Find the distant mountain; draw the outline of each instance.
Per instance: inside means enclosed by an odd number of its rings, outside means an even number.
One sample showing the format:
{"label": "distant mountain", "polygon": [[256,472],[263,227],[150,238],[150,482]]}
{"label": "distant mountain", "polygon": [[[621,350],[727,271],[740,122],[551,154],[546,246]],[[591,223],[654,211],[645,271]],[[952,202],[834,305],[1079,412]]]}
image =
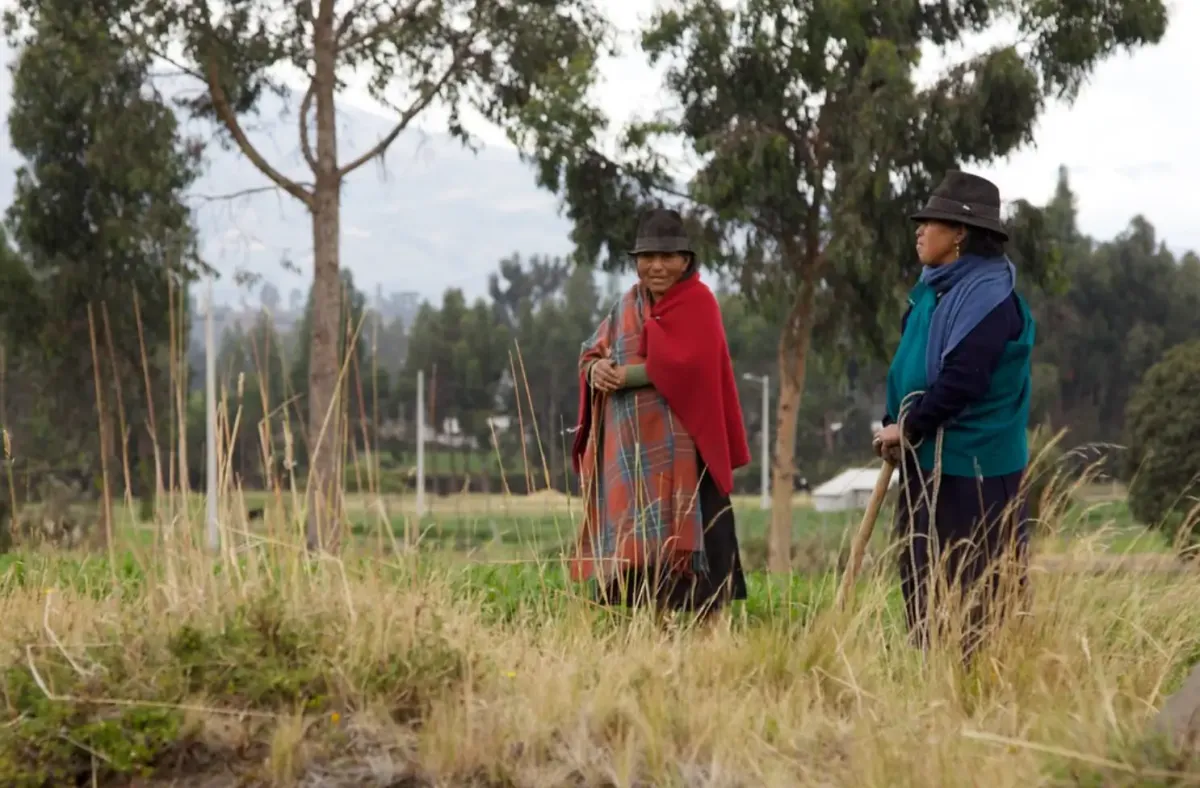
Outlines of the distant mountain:
{"label": "distant mountain", "polygon": [[[413,133],[397,138],[383,164],[368,163],[345,181],[342,199],[341,263],[352,271],[360,289],[373,298],[378,285],[386,292],[413,291],[436,302],[447,287],[462,287],[470,297],[486,293],[487,276],[507,254],[564,254],[570,251],[569,223],[558,215],[555,196],[536,188],[533,171],[510,149],[488,148],[475,155],[447,135]],[[222,148],[209,125],[189,123],[187,132],[209,139],[205,173],[193,189],[204,256],[223,275],[213,292],[219,302],[258,299],[232,283],[234,271],[241,269],[272,281],[286,297],[294,287],[306,292],[311,275],[311,225],[304,207],[283,192],[263,192],[230,200],[208,199],[270,184],[240,152]],[[266,99],[257,118],[246,119],[248,135],[276,168],[303,181],[312,178],[299,152],[296,120],[299,96],[286,100]],[[339,146],[344,160],[366,149],[391,129],[387,118],[344,106],[339,109]],[[20,157],[9,145],[6,121],[10,106],[12,51],[4,46],[0,74],[0,114],[6,120],[0,139],[0,211],[10,204]],[[300,274],[287,271],[284,260],[298,267]]]}

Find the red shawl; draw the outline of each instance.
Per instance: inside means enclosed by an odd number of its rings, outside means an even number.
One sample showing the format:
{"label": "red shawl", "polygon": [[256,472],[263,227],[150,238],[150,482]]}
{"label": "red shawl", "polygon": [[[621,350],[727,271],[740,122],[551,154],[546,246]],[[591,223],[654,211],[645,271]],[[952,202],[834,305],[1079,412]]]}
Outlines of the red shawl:
{"label": "red shawl", "polygon": [[[733,488],[733,470],[749,464],[750,456],[734,375],[718,303],[711,290],[694,275],[672,287],[652,307],[642,335],[639,355],[646,359],[646,371],[651,382],[692,437],[718,489],[727,496]],[[572,453],[577,472],[589,434],[592,416],[587,383],[581,376],[580,418]]]}

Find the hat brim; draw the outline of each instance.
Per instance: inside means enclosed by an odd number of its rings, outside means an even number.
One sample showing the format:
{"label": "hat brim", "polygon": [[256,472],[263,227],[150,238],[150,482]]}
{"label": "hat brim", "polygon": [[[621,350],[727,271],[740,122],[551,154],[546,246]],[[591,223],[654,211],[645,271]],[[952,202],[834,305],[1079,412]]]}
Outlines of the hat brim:
{"label": "hat brim", "polygon": [[960,214],[940,211],[933,209],[924,209],[910,216],[910,221],[917,222],[937,221],[952,224],[959,224],[969,227],[987,230],[996,234],[1004,241],[1009,240],[1009,235],[1003,224],[997,221],[977,216],[967,216]]}
{"label": "hat brim", "polygon": [[694,250],[687,238],[648,238],[640,239],[627,253],[631,256],[648,253],[656,253],[663,254],[680,253],[695,254]]}

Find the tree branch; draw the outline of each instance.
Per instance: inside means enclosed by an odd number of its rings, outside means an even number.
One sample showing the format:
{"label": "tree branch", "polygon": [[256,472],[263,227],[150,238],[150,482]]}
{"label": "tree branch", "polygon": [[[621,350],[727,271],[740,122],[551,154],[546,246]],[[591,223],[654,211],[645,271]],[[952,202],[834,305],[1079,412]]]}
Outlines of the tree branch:
{"label": "tree branch", "polygon": [[[115,23],[118,29],[125,34],[127,41],[141,49],[156,59],[160,60],[177,69],[181,75],[189,76],[203,82],[204,78],[200,72],[180,62],[165,52],[148,43],[148,38],[145,32],[130,26],[125,18],[119,18]],[[150,76],[174,76],[172,75],[155,75]]]}
{"label": "tree branch", "polygon": [[344,37],[348,34],[355,23],[360,18],[368,15],[384,3],[380,2],[371,7],[368,12],[368,7],[366,3],[362,3],[356,4],[347,11],[339,23],[335,35],[335,42],[341,46]]}
{"label": "tree branch", "polygon": [[308,119],[315,93],[315,82],[310,78],[308,87],[300,105],[299,116],[299,135],[302,154],[313,172],[317,173],[317,161],[311,145],[309,136]]}
{"label": "tree branch", "polygon": [[336,36],[336,41],[339,54],[349,52],[359,47],[373,43],[379,37],[416,18],[420,6],[423,0],[414,0],[405,7],[399,8],[388,18],[345,40],[342,39],[349,34],[354,23],[361,17],[367,15],[363,13],[365,6],[356,6],[347,12],[339,24]]}
{"label": "tree branch", "polygon": [[[196,193],[188,195],[188,198],[208,203],[228,201],[257,194],[278,191],[281,187],[277,184],[273,183],[268,185],[247,188],[225,193],[213,194]],[[301,187],[311,187],[311,184],[301,183]]]}
{"label": "tree branch", "polygon": [[391,144],[432,101],[457,72],[469,53],[474,39],[473,35],[456,50],[451,62],[438,80],[427,87],[401,115],[399,120],[389,133],[370,149],[338,170],[338,177],[342,178],[372,159],[383,155]]}
{"label": "tree branch", "polygon": [[209,55],[205,76],[215,112],[230,134],[241,151],[251,162],[257,168],[273,182],[311,209],[313,200],[312,193],[306,190],[296,182],[286,177],[272,166],[260,153],[246,135],[229,103],[227,95],[220,84],[217,64],[214,56]]}

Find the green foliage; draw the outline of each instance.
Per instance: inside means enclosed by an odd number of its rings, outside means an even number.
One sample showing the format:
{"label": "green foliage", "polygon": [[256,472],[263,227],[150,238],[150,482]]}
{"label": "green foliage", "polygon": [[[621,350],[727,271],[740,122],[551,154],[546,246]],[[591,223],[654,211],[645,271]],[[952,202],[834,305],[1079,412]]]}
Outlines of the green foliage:
{"label": "green foliage", "polygon": [[36,335],[45,322],[47,305],[43,301],[37,282],[24,259],[11,247],[7,233],[0,227],[0,331],[6,348],[21,348],[28,342],[31,335]]}
{"label": "green foliage", "polygon": [[[0,781],[10,786],[74,785],[93,776],[104,781],[120,776],[145,776],[185,742],[183,711],[157,708],[115,707],[48,698],[25,665],[10,666],[3,676],[3,690],[11,712],[22,716],[21,722],[0,740]],[[85,696],[103,697],[105,687],[98,681],[81,679],[67,665],[53,665],[44,660],[38,667],[39,674],[62,694],[66,688]],[[92,753],[103,754],[103,760],[93,757]]]}
{"label": "green foliage", "polygon": [[[147,90],[151,61],[118,36],[112,19],[78,4],[45,2],[21,25],[10,19],[10,42],[20,48],[13,84],[13,101],[8,120],[12,144],[27,162],[18,170],[16,193],[7,217],[14,239],[36,273],[51,274],[54,306],[76,321],[86,305],[107,297],[115,303],[128,303],[136,289],[151,341],[166,331],[165,317],[168,274],[181,284],[195,267],[193,232],[183,194],[198,174],[198,147],[182,138],[173,111]],[[122,327],[133,317],[115,314]]]}
{"label": "green foliage", "polygon": [[[428,390],[425,404],[433,415],[433,428],[440,432],[445,419],[456,419],[462,434],[473,437],[484,447],[491,445],[491,433],[486,423],[500,397],[505,372],[511,370],[512,334],[506,326],[496,324],[492,308],[481,299],[469,306],[461,290],[446,290],[440,310],[424,304],[410,331],[410,348],[406,363],[405,385],[415,386],[416,372],[423,369]],[[509,372],[507,386],[514,386],[513,373]]]}
{"label": "green foliage", "polygon": [[[503,386],[500,395],[504,410],[511,415],[519,412],[526,425],[535,424],[553,478],[561,479],[566,463],[565,455],[573,436],[564,435],[564,429],[575,425],[578,407],[578,356],[582,342],[595,330],[601,309],[606,308],[594,280],[594,271],[586,266],[568,267],[567,261],[532,258],[527,269],[501,265],[502,289],[498,278],[493,289],[493,298],[512,339],[508,346],[513,352],[517,372],[512,386]],[[515,440],[508,440],[503,447],[513,454],[521,454]],[[542,471],[538,448],[530,444],[529,451],[537,454],[536,471]],[[510,464],[507,469],[510,473],[523,471],[520,465]]]}
{"label": "green foliage", "polygon": [[227,108],[235,115],[251,112],[262,93],[283,91],[277,67],[291,64],[313,75],[315,61],[325,56],[322,35],[335,32],[331,54],[338,70],[356,70],[369,75],[368,91],[386,104],[395,92],[413,97],[411,106],[399,108],[401,130],[435,99],[450,108],[451,131],[467,140],[468,134],[459,119],[468,106],[507,126],[528,104],[549,102],[560,90],[585,90],[594,76],[591,67],[607,25],[593,4],[579,0],[566,4],[547,4],[538,0],[493,0],[412,5],[379,4],[355,0],[320,13],[306,5],[282,12],[270,2],[243,2],[226,14],[180,0],[146,0],[135,5],[146,21],[142,28],[154,44],[177,43],[198,72],[217,86],[184,103],[194,114],[226,119]]}
{"label": "green foliage", "polygon": [[[1144,523],[1162,526],[1168,533],[1186,543],[1195,537],[1196,518],[1193,513],[1196,481],[1200,473],[1200,454],[1195,450],[1200,443],[1200,403],[1194,395],[1200,385],[1200,341],[1192,341],[1173,348],[1148,370],[1129,401],[1125,422],[1128,450],[1126,470],[1131,478],[1130,505],[1135,516]],[[1185,526],[1189,533],[1177,533]]]}
{"label": "green foliage", "polygon": [[[425,455],[425,470],[427,478],[450,479],[455,486],[454,491],[482,492],[486,490],[494,493],[503,492],[506,476],[511,477],[514,483],[522,473],[521,457],[506,457],[503,462],[493,451],[456,452],[427,448]],[[391,494],[413,493],[416,480],[415,453],[395,455],[385,452],[378,455],[379,469],[369,463],[366,457],[360,456],[359,461],[348,463],[343,474],[346,489],[353,492]]]}
{"label": "green foliage", "polygon": [[[1200,333],[1200,260],[1189,254],[1178,260],[1158,238],[1153,227],[1141,217],[1134,217],[1126,231],[1111,241],[1098,244],[1077,237],[1073,215],[1068,219],[1071,229],[1058,229],[1067,251],[1064,268],[1072,283],[1062,298],[1034,296],[1031,301],[1039,322],[1039,358],[1038,405],[1042,417],[1070,418],[1073,438],[1085,441],[1115,441],[1121,439],[1121,426],[1131,392],[1152,364],[1170,348]],[[1074,195],[1060,193],[1055,199],[1069,206]],[[1049,379],[1058,379],[1057,393],[1048,388]],[[1050,209],[1061,210],[1053,202]]]}
{"label": "green foliage", "polygon": [[[96,777],[101,783],[171,771],[188,750],[198,745],[179,705],[199,696],[230,709],[290,714],[347,710],[363,695],[382,702],[395,721],[405,722],[419,715],[434,697],[465,680],[469,674],[465,655],[448,644],[435,617],[427,615],[408,647],[373,659],[351,661],[353,674],[329,665],[330,654],[338,654],[336,631],[342,623],[292,615],[269,593],[239,605],[213,620],[184,620],[165,642],[138,642],[96,649],[89,657],[96,670],[83,674],[57,656],[39,656],[32,665],[56,698],[48,697],[23,660],[0,675],[0,687],[11,715],[20,715],[20,723],[9,727],[0,740],[0,783],[16,786],[66,785]],[[122,704],[105,703],[105,698],[121,698]]]}
{"label": "green foliage", "polygon": [[[555,8],[531,0],[423,6],[401,21],[386,4],[339,3],[337,64],[375,69],[374,91],[394,87],[505,120],[546,186],[565,196],[582,261],[622,267],[637,205],[682,199],[707,258],[743,287],[720,297],[738,374],[771,375],[771,402],[779,402],[780,336],[812,335],[807,359],[786,372],[806,375],[793,455],[810,479],[864,455],[883,370],[874,360],[895,336],[901,290],[914,274],[908,215],[946,167],[986,160],[1024,143],[1047,96],[1072,95],[1090,68],[1114,49],[1158,40],[1167,17],[1157,0],[1114,1],[1084,17],[1079,6],[1058,3],[818,4],[797,11],[774,0],[752,0],[730,10],[707,0],[689,0],[653,17],[640,46],[665,68],[667,102],[680,108],[624,130],[621,163],[599,153],[605,118],[585,101],[605,25],[587,0]],[[144,426],[150,416],[131,300],[137,294],[162,445],[167,445],[167,282],[181,286],[198,267],[183,193],[194,177],[198,146],[183,136],[173,113],[152,88],[148,52],[172,42],[197,72],[211,67],[236,120],[277,84],[272,69],[286,60],[311,64],[316,21],[307,7],[282,13],[266,2],[249,2],[210,18],[208,9],[175,0],[143,0],[82,6],[57,0],[23,0],[7,18],[10,42],[19,49],[9,133],[26,160],[8,225],[15,250],[0,242],[0,331],[5,337],[6,420],[13,425],[18,478],[38,477],[54,462],[93,487],[99,474],[87,305],[94,304],[103,373],[110,373],[101,303],[106,304],[138,491],[153,488],[154,459]],[[346,272],[337,335],[368,317],[346,380],[353,433],[378,410],[395,455],[411,448],[416,370],[425,370],[429,405],[437,420],[451,416],[479,446],[461,468],[492,463],[490,415],[507,415],[513,427],[499,437],[507,471],[540,476],[543,451],[555,484],[568,477],[565,449],[575,414],[577,349],[606,303],[590,267],[557,259],[512,257],[492,278],[489,301],[470,303],[453,291],[423,311],[415,326],[379,325],[379,355],[372,359],[373,317]],[[1055,196],[1044,208],[1019,201],[1008,210],[1022,282],[1042,285],[1056,300],[1024,286],[1040,322],[1034,421],[1070,426],[1073,439],[1114,440],[1133,384],[1164,350],[1200,332],[1200,257],[1173,258],[1142,218],[1108,244],[1081,237],[1065,170]],[[268,420],[281,459],[281,406],[290,402],[296,459],[304,462],[304,435],[313,301],[311,295],[300,327],[283,337],[268,320],[222,338],[219,370],[238,423],[233,471],[250,485],[261,480],[260,427]],[[1013,22],[1029,48],[998,46],[919,89],[914,77],[922,47],[948,45],[1005,21]],[[669,178],[660,140],[672,135],[704,163],[694,182],[679,185]],[[762,428],[755,383],[740,389],[751,437]],[[204,433],[202,402],[193,394],[186,404],[191,435]],[[205,116],[217,111],[210,84],[187,108]],[[381,480],[390,491],[409,487],[403,471],[391,470]],[[116,386],[104,384],[114,434]],[[738,475],[743,488],[757,486],[756,467]],[[201,442],[193,441],[189,464],[202,469]],[[264,287],[262,304],[278,305],[279,293]],[[447,72],[429,73],[439,51]],[[376,360],[387,375],[370,380]]]}
{"label": "green foliage", "polygon": [[1037,424],[1044,424],[1048,422],[1061,391],[1061,382],[1058,369],[1055,365],[1043,362],[1034,362],[1032,366],[1032,381],[1030,399],[1030,422]]}
{"label": "green foliage", "polygon": [[[904,292],[918,275],[909,216],[921,205],[945,171],[998,159],[1031,141],[1038,116],[1050,97],[1070,98],[1098,62],[1113,51],[1158,41],[1166,28],[1163,0],[1130,0],[1110,4],[1109,13],[1098,15],[1089,7],[1033,0],[999,3],[792,3],[787,0],[748,0],[731,7],[716,0],[682,0],[657,12],[642,33],[642,50],[665,72],[663,109],[625,132],[618,162],[600,153],[604,124],[590,106],[535,139],[540,184],[563,197],[581,258],[618,269],[629,264],[625,250],[641,208],[666,199],[685,210],[702,244],[701,259],[731,267],[743,293],[780,319],[779,387],[774,476],[776,489],[790,482],[810,347],[839,343],[882,358],[896,337]],[[926,47],[953,48],[970,36],[1013,21],[1024,44],[1003,43],[951,67],[926,87],[918,87],[918,69]],[[1018,240],[1024,277],[1032,283],[1056,283],[1060,256],[1046,253],[1039,238]],[[700,166],[686,186],[676,182],[663,153],[665,143],[681,146]],[[1014,230],[1033,236],[1044,227],[1032,206],[1022,203],[1013,210]],[[782,545],[786,522],[779,513],[777,568],[787,564]]]}
{"label": "green foliage", "polygon": [[8,42],[17,51],[8,124],[12,145],[23,158],[7,219],[8,237],[16,244],[19,256],[6,250],[0,263],[6,348],[7,411],[18,465],[65,464],[85,478],[98,469],[94,369],[99,363],[112,435],[119,435],[118,399],[130,424],[138,425],[131,447],[131,464],[150,454],[145,425],[151,396],[165,403],[170,311],[181,317],[185,310],[179,291],[202,266],[195,258],[193,229],[184,194],[197,175],[199,144],[184,137],[174,113],[149,86],[151,57],[121,36],[115,6],[49,0],[17,4],[5,17]]}
{"label": "green foliage", "polygon": [[[515,255],[501,262],[489,285],[490,300],[469,305],[456,293],[447,293],[440,304],[426,304],[408,331],[397,321],[380,329],[379,354],[395,352],[395,344],[414,340],[415,352],[372,385],[369,360],[363,360],[367,421],[373,419],[372,391],[378,389],[381,431],[388,456],[400,462],[374,481],[382,492],[411,491],[416,371],[425,370],[426,394],[436,418],[456,417],[479,442],[478,448],[459,451],[427,447],[426,472],[462,487],[470,474],[472,490],[481,490],[481,474],[490,474],[490,490],[503,489],[487,417],[508,416],[509,431],[497,428],[503,467],[514,490],[522,486],[527,464],[539,487],[546,485],[540,468],[543,451],[556,486],[568,479],[563,428],[573,426],[577,401],[574,378],[580,340],[592,332],[601,310],[617,293],[602,294],[592,269],[538,256],[523,259]],[[1061,257],[1069,282],[1060,295],[1025,290],[1038,322],[1038,359],[1034,367],[1031,424],[1047,424],[1047,436],[1068,427],[1063,449],[1088,441],[1119,441],[1131,375],[1138,375],[1169,347],[1200,331],[1200,258],[1171,256],[1147,224],[1102,244],[1081,235],[1075,219],[1074,198],[1064,171],[1055,194],[1046,205],[1029,209],[1040,224],[1039,243]],[[799,473],[814,481],[865,458],[886,372],[883,364],[845,341],[816,343],[808,355],[806,395],[799,408],[795,455]],[[218,374],[231,393],[236,393],[236,369],[246,371],[236,466],[243,480],[253,484],[259,465],[259,397],[255,387],[269,345],[272,365],[279,362],[277,350],[298,346],[298,333],[264,337],[261,326],[244,335],[234,332],[224,338]],[[769,376],[771,404],[777,403],[780,318],[738,292],[717,287],[731,353],[739,378]],[[739,492],[757,492],[761,398],[758,381],[739,381],[741,400],[753,452],[753,464],[736,475]],[[271,367],[270,403],[277,409],[288,394],[303,396],[303,389],[278,391],[279,372]],[[366,467],[359,476],[350,464],[344,474],[350,490],[365,489]],[[203,433],[203,413],[198,401],[191,429]],[[524,455],[516,432],[522,419],[528,435]],[[303,363],[304,355],[288,350],[289,363]],[[1139,341],[1136,353],[1126,350],[1126,341]],[[373,312],[365,312],[366,325],[377,319]],[[282,414],[275,412],[272,422],[278,430]],[[201,468],[199,446],[192,462]],[[515,366],[520,385],[511,383]],[[1066,464],[1054,459],[1056,473]],[[1109,374],[1115,366],[1129,372]]]}
{"label": "green foliage", "polygon": [[[137,30],[133,51],[170,52],[204,85],[201,94],[181,102],[192,114],[217,121],[224,137],[276,186],[301,202],[311,214],[313,231],[313,296],[310,318],[308,365],[295,371],[307,375],[307,432],[312,442],[311,468],[329,480],[337,467],[335,440],[317,440],[329,423],[338,437],[340,413],[331,409],[339,389],[339,344],[343,329],[339,280],[340,194],[345,177],[369,162],[382,160],[391,144],[432,104],[447,108],[450,133],[471,144],[461,113],[472,108],[518,137],[524,124],[554,123],[556,118],[529,110],[553,106],[560,95],[583,96],[595,79],[594,65],[609,27],[591,0],[547,3],[542,0],[455,0],[433,3],[377,3],[370,0],[293,4],[289,9],[269,0],[252,0],[221,9],[189,0],[132,0],[121,11],[133,20],[127,29]],[[299,105],[298,148],[313,177],[310,183],[285,174],[256,148],[245,133],[243,115],[254,111],[263,91],[284,92],[280,75],[297,69],[310,78]],[[338,146],[336,98],[349,71],[366,77],[368,92],[382,104],[396,108],[395,124],[389,134],[356,155],[342,156]],[[319,545],[317,509],[311,509],[308,525],[309,544]],[[400,106],[392,102],[396,94],[406,97]]]}
{"label": "green foliage", "polygon": [[[564,195],[583,257],[622,267],[638,205],[688,192],[684,204],[707,231],[711,257],[736,261],[746,291],[774,301],[783,291],[790,306],[819,275],[827,283],[820,297],[837,303],[837,309],[816,304],[816,327],[844,325],[880,344],[898,317],[894,290],[915,274],[908,214],[921,203],[945,169],[1002,156],[1030,140],[1035,122],[1048,96],[1071,96],[1096,63],[1115,50],[1158,41],[1166,26],[1165,6],[1152,0],[1113,3],[1103,16],[1062,4],[973,2],[955,6],[901,3],[860,8],[851,4],[816,4],[795,12],[781,0],[753,0],[730,9],[712,0],[688,0],[656,14],[642,36],[642,49],[665,68],[667,102],[680,108],[625,131],[625,163],[609,162],[590,141],[601,125],[590,107],[538,139],[542,185]],[[948,46],[984,29],[1013,22],[1031,47],[1002,44],[952,68],[927,88],[917,88],[915,77],[924,45]],[[673,183],[654,141],[666,135],[681,139],[704,163],[686,190]],[[1038,280],[1051,278],[1053,260],[1034,256],[1026,269]],[[737,245],[749,245],[750,254],[734,254]]]}
{"label": "green foliage", "polygon": [[[1056,191],[1045,207],[1030,213],[1040,229],[1030,235],[1017,234],[1020,255],[1036,255],[1038,246],[1061,257],[1060,280],[1048,290],[1026,289],[1025,294],[1038,322],[1036,361],[1033,371],[1031,422],[1069,428],[1072,445],[1122,442],[1126,408],[1131,392],[1149,367],[1172,347],[1200,334],[1200,259],[1190,252],[1177,259],[1147,221],[1136,216],[1125,231],[1110,241],[1097,242],[1083,235],[1078,228],[1075,198],[1065,168],[1060,170]],[[1036,240],[1035,249],[1023,249],[1022,237]],[[1013,255],[1023,276],[1024,257]]]}
{"label": "green foliage", "polygon": [[329,691],[319,660],[315,643],[298,629],[289,625],[268,601],[255,606],[236,610],[221,632],[206,632],[186,624],[174,633],[167,645],[167,651],[177,663],[185,692],[189,694],[217,691],[224,702],[240,707],[266,709],[290,706],[307,710],[323,710]]}

